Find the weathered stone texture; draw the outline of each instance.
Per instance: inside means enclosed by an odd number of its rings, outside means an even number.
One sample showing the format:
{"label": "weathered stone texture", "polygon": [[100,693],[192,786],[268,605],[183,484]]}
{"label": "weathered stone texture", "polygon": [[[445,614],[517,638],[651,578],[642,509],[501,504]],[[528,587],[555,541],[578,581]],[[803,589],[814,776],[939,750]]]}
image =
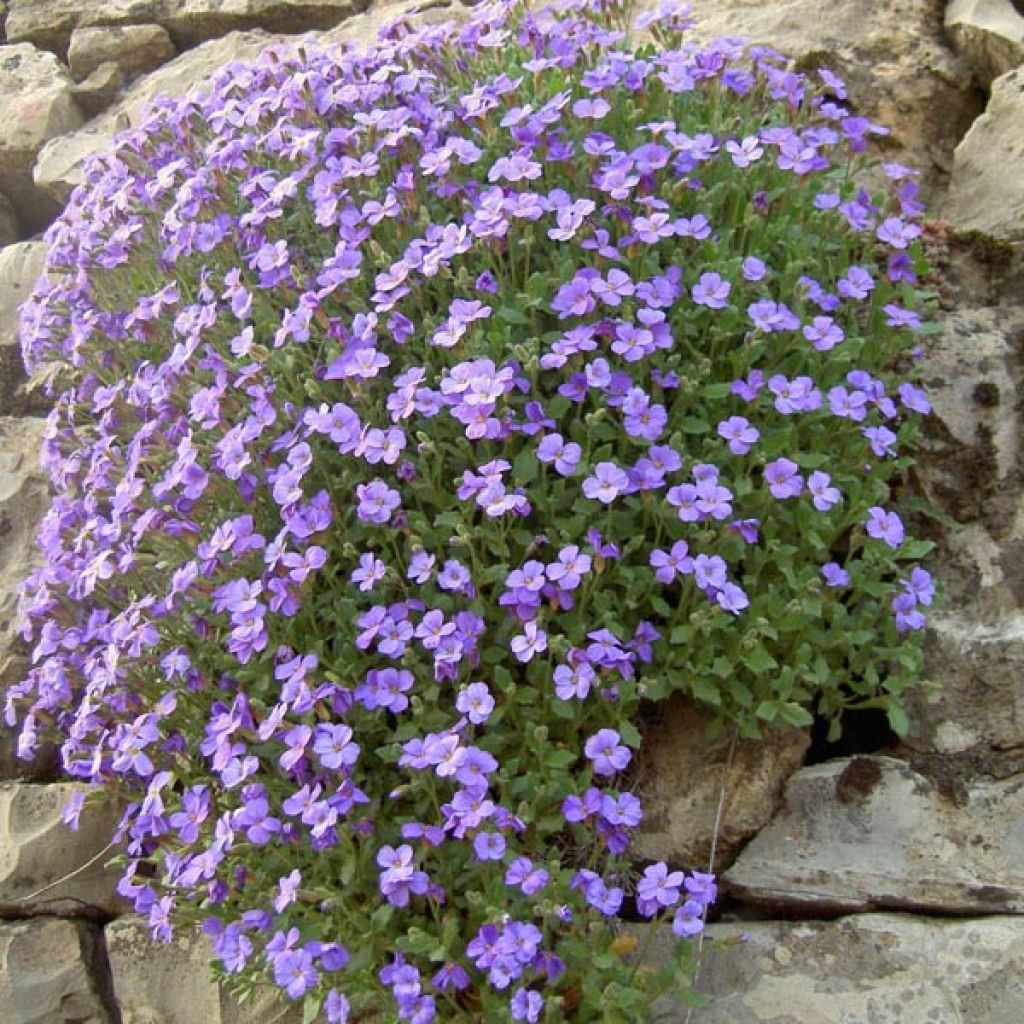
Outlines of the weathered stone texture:
{"label": "weathered stone texture", "polygon": [[73,782],[41,785],[22,783],[4,783],[0,785],[0,916],[23,916],[39,914],[104,918],[125,911],[127,905],[113,892],[118,872],[103,867],[114,852],[104,853],[120,816],[113,804],[99,796],[86,803],[77,832],[62,824],[61,815],[67,802],[81,787]]}
{"label": "weathered stone texture", "polygon": [[786,787],[782,811],[750,843],[724,877],[730,893],[756,903],[806,914],[867,911],[874,909],[907,909],[949,913],[1024,913],[1024,786],[1019,776],[997,781],[979,780],[970,784],[960,805],[941,794],[935,784],[903,762],[888,757],[859,757],[805,768],[792,777]]}
{"label": "weathered stone texture", "polygon": [[42,270],[46,253],[46,244],[41,242],[26,242],[0,248],[0,416],[18,415],[45,410],[46,406],[40,395],[26,391],[26,379],[18,338],[18,312]]}
{"label": "weathered stone texture", "polygon": [[6,1024],[114,1024],[103,959],[102,936],[98,927],[87,922],[37,918],[30,920],[0,924],[0,1019]]}
{"label": "weathered stone texture", "polygon": [[176,50],[166,30],[158,25],[84,27],[76,29],[72,35],[68,55],[69,66],[74,77],[80,80],[85,78],[104,63],[113,61],[125,76],[130,78],[152,70],[176,56]]}
{"label": "weathered stone texture", "polygon": [[716,853],[717,868],[730,863],[741,845],[767,823],[777,806],[784,781],[799,768],[810,741],[805,730],[772,730],[761,741],[737,740],[728,779],[724,778],[730,740],[724,733],[712,740],[707,737],[709,714],[682,701],[671,700],[659,709],[659,720],[649,731],[639,758],[640,783],[639,793],[644,809],[644,822],[631,847],[635,855],[694,867],[707,866],[715,820],[724,781],[725,793]]}
{"label": "weathered stone texture", "polygon": [[13,41],[28,41],[61,54],[66,53],[75,28],[103,25],[121,26],[156,23],[168,31],[178,46],[186,48],[240,29],[262,29],[273,32],[299,33],[327,29],[369,6],[369,0],[13,0],[8,19],[8,37]]}
{"label": "weathered stone texture", "polygon": [[946,31],[955,49],[968,60],[979,82],[986,87],[997,77],[1024,63],[1024,17],[1016,11],[1009,0],[950,0],[946,7],[944,23]]}
{"label": "weathered stone texture", "polygon": [[115,995],[123,1024],[260,1024],[297,1024],[302,1018],[301,1009],[277,998],[274,992],[266,990],[242,1007],[210,979],[209,965],[212,954],[209,941],[201,934],[178,931],[169,944],[151,944],[148,925],[144,919],[129,915],[108,924],[105,933]]}
{"label": "weathered stone texture", "polygon": [[[691,1016],[665,999],[651,1017],[651,1024],[816,1024],[1018,1024],[1024,1017],[1024,918],[997,916],[965,921],[886,914],[853,915],[833,922],[748,922],[710,925],[707,936],[723,945],[709,948],[702,965],[700,987],[709,1004]],[[672,936],[664,933],[653,956],[664,962],[670,954]]]}
{"label": "weathered stone texture", "polygon": [[72,82],[66,71],[52,54],[43,52],[28,44],[0,46],[0,122],[4,127],[0,135],[0,189],[13,203],[23,229],[29,232],[45,227],[59,211],[59,205],[49,196],[40,192],[33,183],[32,168],[40,151],[48,140],[72,132],[82,124],[83,117],[72,96]]}
{"label": "weathered stone texture", "polygon": [[947,218],[961,231],[977,231],[1003,242],[1024,242],[1024,93],[1024,68],[1019,68],[996,79],[992,84],[991,96],[983,114],[975,120],[955,151]]}

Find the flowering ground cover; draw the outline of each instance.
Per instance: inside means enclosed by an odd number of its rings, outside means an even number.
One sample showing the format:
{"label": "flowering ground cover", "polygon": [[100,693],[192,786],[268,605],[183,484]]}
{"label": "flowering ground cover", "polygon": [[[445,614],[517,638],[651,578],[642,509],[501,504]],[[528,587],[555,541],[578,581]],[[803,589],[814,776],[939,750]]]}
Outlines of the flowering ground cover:
{"label": "flowering ground cover", "polygon": [[[677,4],[636,21],[655,41],[636,45],[623,4],[570,2],[532,13],[513,3],[482,5],[464,27],[394,28],[369,55],[304,46],[224,70],[204,99],[159,103],[146,122],[96,161],[49,235],[48,267],[22,317],[24,356],[57,396],[44,447],[55,498],[39,534],[45,563],[23,586],[22,611],[34,665],[5,701],[27,755],[43,736],[57,736],[69,774],[124,793],[121,889],[165,942],[179,923],[201,921],[238,992],[269,978],[312,1019],[342,1022],[374,1007],[401,1021],[642,1021],[659,993],[688,991],[690,947],[717,892],[711,874],[630,860],[630,839],[644,812],[632,784],[645,708],[676,691],[703,703],[742,735],[872,706],[903,728],[899,696],[920,672],[918,635],[935,589],[894,502],[927,400],[911,376],[921,340],[919,214],[913,171],[887,163],[887,186],[872,196],[854,178],[877,126],[851,113],[835,75],[792,73],[781,55],[726,39],[699,49]],[[669,926],[679,938],[677,964],[660,974],[622,956],[615,925],[623,915]]]}

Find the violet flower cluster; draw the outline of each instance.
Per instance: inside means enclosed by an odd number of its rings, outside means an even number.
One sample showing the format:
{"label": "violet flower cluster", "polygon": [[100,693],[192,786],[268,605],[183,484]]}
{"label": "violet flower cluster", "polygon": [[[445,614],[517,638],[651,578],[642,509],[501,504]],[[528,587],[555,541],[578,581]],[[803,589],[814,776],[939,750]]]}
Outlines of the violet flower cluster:
{"label": "violet flower cluster", "polygon": [[[123,794],[121,891],[165,942],[182,922],[203,922],[224,975],[242,988],[264,978],[331,1024],[376,1008],[401,1021],[639,1021],[667,988],[687,984],[686,957],[716,895],[714,877],[687,865],[638,863],[629,853],[644,812],[636,784],[644,708],[676,691],[703,703],[743,734],[872,705],[899,722],[899,693],[917,677],[919,633],[935,591],[895,500],[926,398],[908,374],[919,346],[920,213],[912,171],[885,164],[886,187],[869,195],[854,175],[878,126],[850,111],[837,76],[791,72],[780,54],[724,38],[702,49],[686,41],[686,11],[673,0],[629,25],[626,5],[569,0],[533,12],[507,1],[476,6],[464,26],[392,27],[369,54],[305,43],[217,73],[203,98],[158,102],[145,122],[96,159],[48,236],[48,265],[22,315],[23,351],[30,367],[53,382],[44,453],[54,498],[38,534],[42,563],[23,585],[20,610],[32,668],[5,696],[25,757],[46,737],[58,738],[68,774]],[[671,929],[679,939],[677,965],[660,974],[624,960],[615,939],[623,916]]]}

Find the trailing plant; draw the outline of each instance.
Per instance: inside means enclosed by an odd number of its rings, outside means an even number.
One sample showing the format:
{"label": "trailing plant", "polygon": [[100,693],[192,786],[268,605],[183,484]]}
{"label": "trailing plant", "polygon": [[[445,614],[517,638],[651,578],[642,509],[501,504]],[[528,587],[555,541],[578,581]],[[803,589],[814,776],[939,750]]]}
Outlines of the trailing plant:
{"label": "trailing plant", "polygon": [[[630,23],[630,9],[609,0],[530,11],[511,3],[477,7],[464,27],[392,28],[370,53],[321,49],[309,41],[221,71],[203,98],[164,102],[91,166],[48,238],[47,269],[22,317],[24,355],[57,395],[44,447],[55,496],[38,536],[45,563],[24,584],[21,611],[34,665],[6,699],[27,757],[43,736],[58,737],[69,774],[124,793],[122,891],[165,942],[179,923],[202,921],[225,975],[241,992],[265,978],[330,1023],[377,1008],[402,1021],[642,1021],[661,992],[687,989],[689,948],[715,895],[714,876],[629,858],[643,806],[631,787],[644,707],[681,691],[744,735],[871,705],[904,727],[899,695],[919,674],[918,634],[934,589],[893,502],[927,400],[910,375],[919,340],[920,209],[911,170],[888,163],[877,195],[856,184],[874,124],[850,113],[837,76],[791,72],[780,54],[727,39],[697,48],[677,3]],[[616,923],[624,915],[668,923],[679,940],[677,962],[661,974],[623,956]]]}

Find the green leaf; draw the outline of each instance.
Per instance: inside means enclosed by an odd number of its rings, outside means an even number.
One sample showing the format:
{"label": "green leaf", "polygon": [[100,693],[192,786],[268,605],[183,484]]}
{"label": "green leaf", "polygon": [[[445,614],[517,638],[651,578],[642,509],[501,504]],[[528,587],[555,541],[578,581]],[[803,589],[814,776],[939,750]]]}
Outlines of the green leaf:
{"label": "green leaf", "polygon": [[909,730],[909,722],[907,714],[901,705],[894,700],[889,705],[886,712],[889,725],[896,734],[901,737],[905,736]]}
{"label": "green leaf", "polygon": [[687,685],[692,694],[698,699],[708,704],[715,706],[721,706],[722,701],[720,689],[710,680],[703,677],[698,677],[689,681]]}
{"label": "green leaf", "polygon": [[539,464],[532,447],[525,447],[516,457],[513,462],[512,479],[518,484],[530,483],[537,478],[539,468]]}
{"label": "green leaf", "polygon": [[508,323],[514,325],[521,325],[527,323],[527,318],[520,310],[510,306],[502,306],[496,310],[496,316]]}
{"label": "green leaf", "polygon": [[774,658],[763,648],[755,648],[741,657],[742,662],[754,673],[760,675],[778,668],[778,664]]}
{"label": "green leaf", "polygon": [[806,727],[813,724],[813,717],[808,710],[800,705],[790,701],[778,702],[778,716],[789,725],[796,727]]}
{"label": "green leaf", "polygon": [[639,749],[642,743],[642,738],[640,732],[633,723],[627,720],[623,720],[619,722],[619,733],[624,743],[628,746],[634,749]]}

